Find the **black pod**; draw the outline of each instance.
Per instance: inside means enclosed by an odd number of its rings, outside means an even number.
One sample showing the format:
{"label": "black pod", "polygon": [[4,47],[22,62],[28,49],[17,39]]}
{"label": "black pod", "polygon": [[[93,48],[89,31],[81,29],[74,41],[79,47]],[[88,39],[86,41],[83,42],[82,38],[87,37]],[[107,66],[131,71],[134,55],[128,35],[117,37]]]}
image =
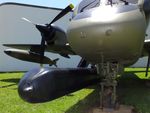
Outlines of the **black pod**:
{"label": "black pod", "polygon": [[26,73],[22,79],[20,81],[18,89],[19,94],[22,99],[28,102],[33,103],[38,103],[50,101],[60,97],[78,90],[97,83],[100,82],[100,78],[97,74],[95,69],[82,69],[84,68],[69,69],[55,68],[57,69],[47,68],[36,68],[38,69],[34,69]]}

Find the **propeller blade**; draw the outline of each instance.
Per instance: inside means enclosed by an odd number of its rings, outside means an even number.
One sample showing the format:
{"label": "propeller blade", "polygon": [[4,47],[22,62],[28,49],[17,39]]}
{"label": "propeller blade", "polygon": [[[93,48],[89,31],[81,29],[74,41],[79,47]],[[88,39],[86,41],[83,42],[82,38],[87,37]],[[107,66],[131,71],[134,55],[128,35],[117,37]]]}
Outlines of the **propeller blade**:
{"label": "propeller blade", "polygon": [[20,18],[25,21],[34,25],[37,25],[28,19],[24,17]]}
{"label": "propeller blade", "polygon": [[[26,21],[33,24],[34,25],[36,25],[35,26],[40,32],[42,37],[41,41],[40,52],[39,51],[40,57],[40,62],[43,62],[45,49],[46,37],[44,36],[49,35],[50,38],[54,31],[53,25],[52,27],[52,23],[53,23],[60,19],[61,18],[73,9],[75,7],[71,4],[68,6],[59,13],[48,25],[41,25],[35,24],[32,22],[28,19],[23,17],[22,20]],[[56,64],[55,66],[57,66]],[[41,65],[42,67],[42,64]]]}
{"label": "propeller blade", "polygon": [[150,58],[150,54],[149,52],[148,59],[146,70],[146,75],[145,75],[147,78],[149,69]]}
{"label": "propeller blade", "polygon": [[[52,36],[50,34],[54,33],[53,32],[53,30],[52,23],[56,22],[58,20],[72,10],[74,7],[71,3],[69,6],[68,6],[59,13],[49,24],[44,26],[45,25],[42,25],[34,24],[39,31],[41,32],[43,38],[44,36],[44,34],[49,34],[49,36]],[[31,23],[33,23],[31,21],[25,18],[22,19],[26,21],[27,21]],[[42,40],[41,43],[42,45]],[[45,40],[44,38],[43,40]]]}
{"label": "propeller blade", "polygon": [[48,27],[50,27],[52,23],[53,23],[60,19],[61,18],[73,9],[75,7],[71,4],[69,5],[58,14],[47,26]]}
{"label": "propeller blade", "polygon": [[[40,62],[43,62],[44,55],[45,49],[45,39],[43,35],[45,34],[41,33],[42,38],[41,41],[40,53],[39,51],[40,55]],[[41,63],[41,68],[43,66]]]}

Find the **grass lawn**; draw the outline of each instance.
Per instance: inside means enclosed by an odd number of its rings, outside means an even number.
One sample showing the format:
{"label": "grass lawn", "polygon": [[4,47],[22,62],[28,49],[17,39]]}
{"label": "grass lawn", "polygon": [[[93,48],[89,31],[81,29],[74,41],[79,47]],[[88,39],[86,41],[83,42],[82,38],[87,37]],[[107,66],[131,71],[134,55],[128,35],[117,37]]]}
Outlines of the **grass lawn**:
{"label": "grass lawn", "polygon": [[[79,91],[67,96],[65,96],[50,102],[39,104],[30,104],[20,99],[17,92],[17,85],[19,81],[23,74],[24,73],[1,73],[0,76],[0,113],[86,113],[85,111],[91,106],[97,105],[95,104],[98,103],[99,95],[99,93],[97,89],[97,86],[87,88]],[[123,103],[129,105],[133,105],[139,112],[140,113],[150,113],[150,86],[149,88],[145,86],[145,82],[148,78],[145,77],[145,69],[143,68],[126,68],[125,71],[124,75],[118,78],[119,84],[118,89],[119,95],[122,104]]]}

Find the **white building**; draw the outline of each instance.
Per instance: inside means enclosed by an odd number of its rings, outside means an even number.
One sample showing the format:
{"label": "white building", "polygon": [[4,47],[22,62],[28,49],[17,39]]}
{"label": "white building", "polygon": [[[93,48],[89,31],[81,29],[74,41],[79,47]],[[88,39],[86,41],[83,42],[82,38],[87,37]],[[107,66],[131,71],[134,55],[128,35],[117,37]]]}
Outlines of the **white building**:
{"label": "white building", "polygon": [[[43,24],[48,23],[62,10],[60,9],[52,8],[36,6],[22,4],[12,3],[2,3],[4,4],[0,4],[0,72],[11,71],[26,71],[35,67],[39,67],[39,64],[31,63],[17,60],[6,55],[5,55],[3,51],[7,48],[2,46],[2,44],[39,44],[41,40],[41,36],[38,30],[31,24],[26,22],[21,19],[23,17],[27,18],[33,22]],[[71,59],[67,59],[62,57],[60,57],[60,55],[48,53],[46,53],[46,55],[53,59],[57,58],[61,58],[58,62],[58,67],[76,67],[80,59],[80,57],[76,56],[72,56]],[[68,14],[55,23],[64,29],[66,29],[70,18],[71,17],[71,13]],[[133,66],[137,66],[144,67],[146,66],[147,59],[145,57],[143,61],[143,59],[138,62]],[[150,28],[148,32],[148,33],[150,37]]]}

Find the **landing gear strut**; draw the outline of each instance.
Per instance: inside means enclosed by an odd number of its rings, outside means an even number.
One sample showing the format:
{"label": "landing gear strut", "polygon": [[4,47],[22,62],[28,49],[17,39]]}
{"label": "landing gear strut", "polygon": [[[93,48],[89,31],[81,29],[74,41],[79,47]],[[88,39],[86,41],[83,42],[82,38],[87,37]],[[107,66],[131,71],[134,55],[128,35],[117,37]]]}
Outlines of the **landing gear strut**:
{"label": "landing gear strut", "polygon": [[115,63],[111,63],[107,62],[108,63],[105,63],[97,65],[97,68],[98,74],[101,74],[99,75],[104,77],[103,81],[100,84],[101,89],[100,94],[100,108],[115,109],[118,107],[117,98],[116,89],[117,83],[116,78],[119,71],[119,64]]}

